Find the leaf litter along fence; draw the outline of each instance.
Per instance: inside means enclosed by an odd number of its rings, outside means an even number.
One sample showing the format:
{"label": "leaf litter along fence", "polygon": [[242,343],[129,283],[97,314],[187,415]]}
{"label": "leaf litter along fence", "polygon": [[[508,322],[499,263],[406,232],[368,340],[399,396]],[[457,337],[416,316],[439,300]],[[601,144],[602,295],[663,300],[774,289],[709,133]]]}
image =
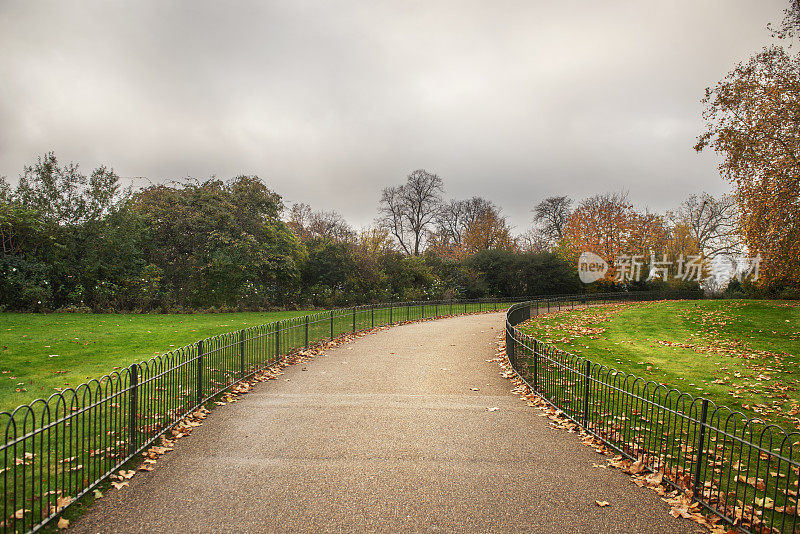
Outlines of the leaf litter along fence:
{"label": "leaf litter along fence", "polygon": [[4,497],[0,526],[3,533],[38,530],[60,516],[65,508],[89,492],[204,404],[268,367],[280,365],[286,356],[320,342],[380,326],[437,317],[504,309],[513,299],[480,299],[476,300],[412,302],[359,306],[316,313],[214,336],[52,395],[47,399],[38,399],[11,412],[0,412],[0,428],[6,431],[0,450],[0,490]]}
{"label": "leaf litter along fence", "polygon": [[545,298],[512,305],[507,312],[506,331],[506,351],[510,364],[527,386],[565,416],[627,459],[654,473],[662,473],[664,482],[680,490],[709,511],[742,530],[752,532],[798,532],[798,481],[800,477],[800,434],[756,419],[749,419],[741,413],[655,382],[616,370],[561,350],[519,330],[516,326],[533,316],[553,310],[581,307],[588,304],[660,298],[699,298],[698,294],[675,293],[671,294],[624,294]]}

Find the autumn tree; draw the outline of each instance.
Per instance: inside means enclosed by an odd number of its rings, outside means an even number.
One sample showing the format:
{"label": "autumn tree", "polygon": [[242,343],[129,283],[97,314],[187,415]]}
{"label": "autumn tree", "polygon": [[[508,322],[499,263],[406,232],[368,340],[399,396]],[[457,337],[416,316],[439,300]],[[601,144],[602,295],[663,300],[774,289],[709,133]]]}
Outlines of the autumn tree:
{"label": "autumn tree", "polygon": [[380,225],[385,228],[394,236],[402,250],[409,256],[418,256],[424,249],[424,242],[426,234],[433,225],[440,209],[443,184],[442,179],[436,175],[421,169],[413,172],[408,176],[405,184],[398,186],[383,189],[380,204]]}
{"label": "autumn tree", "polygon": [[547,240],[551,248],[555,246],[562,238],[571,210],[572,200],[566,196],[550,196],[538,203],[533,210],[534,214],[534,222],[538,224],[539,234]]}
{"label": "autumn tree", "polygon": [[714,87],[706,89],[703,117],[706,121],[705,131],[699,136],[695,149],[701,151],[709,147],[724,157],[720,167],[721,175],[735,186],[741,217],[741,226],[745,242],[752,255],[761,254],[762,260],[759,283],[767,287],[800,286],[800,158],[800,55],[784,45],[797,38],[800,21],[800,4],[793,0],[780,28],[772,30],[778,42],[738,65]]}
{"label": "autumn tree", "polygon": [[678,258],[682,255],[685,257],[701,254],[698,242],[690,226],[682,221],[668,218],[669,230],[668,239],[662,253],[673,259]]}
{"label": "autumn tree", "polygon": [[670,232],[666,218],[662,215],[645,210],[644,213],[634,211],[631,216],[628,222],[629,228],[627,235],[627,250],[624,254],[641,255],[647,257],[661,254],[663,259],[663,252],[666,248],[670,236]]}
{"label": "autumn tree", "polygon": [[515,251],[517,248],[515,239],[511,234],[511,230],[505,218],[494,205],[490,204],[487,208],[480,213],[466,228],[463,239],[463,244],[468,255],[484,250],[498,250]]}
{"label": "autumn tree", "polygon": [[632,233],[635,212],[626,192],[598,194],[582,200],[568,218],[563,231],[563,242],[560,248],[562,255],[575,260],[583,251],[590,251],[610,260],[622,254],[630,254],[629,244]]}

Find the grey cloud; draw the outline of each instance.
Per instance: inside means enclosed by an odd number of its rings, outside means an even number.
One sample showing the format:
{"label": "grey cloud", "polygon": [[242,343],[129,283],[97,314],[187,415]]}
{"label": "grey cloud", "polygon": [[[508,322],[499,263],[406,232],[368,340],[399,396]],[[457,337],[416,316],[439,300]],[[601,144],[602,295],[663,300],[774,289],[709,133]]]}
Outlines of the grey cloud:
{"label": "grey cloud", "polygon": [[6,1],[0,11],[0,79],[0,173],[12,179],[39,154],[52,148],[62,160],[78,161],[86,170],[105,162],[127,177],[144,176],[154,180],[257,173],[288,201],[304,201],[318,209],[337,210],[357,226],[371,223],[382,187],[401,182],[409,171],[422,167],[442,175],[449,197],[483,195],[500,205],[520,232],[530,225],[530,208],[545,195],[565,193],[577,198],[608,190],[629,190],[636,204],[660,211],[674,207],[691,192],[725,192],[713,154],[696,155],[691,148],[703,125],[700,119],[702,91],[767,42],[766,22],[781,19],[781,1],[649,2],[420,2],[351,2],[335,2],[48,2]]}

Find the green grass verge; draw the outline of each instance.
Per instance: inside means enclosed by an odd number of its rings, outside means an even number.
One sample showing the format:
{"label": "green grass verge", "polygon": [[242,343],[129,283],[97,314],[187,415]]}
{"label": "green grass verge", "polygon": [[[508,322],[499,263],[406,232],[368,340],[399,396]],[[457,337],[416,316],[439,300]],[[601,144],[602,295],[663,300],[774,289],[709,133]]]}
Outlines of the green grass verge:
{"label": "green grass verge", "polygon": [[520,326],[521,330],[562,349],[600,364],[655,381],[755,417],[780,425],[789,430],[800,429],[800,303],[772,301],[724,300],[704,300],[622,304],[570,311],[558,311],[536,317]]}
{"label": "green grass verge", "polygon": [[253,312],[214,314],[30,314],[0,313],[0,411],[10,410],[38,398],[46,398],[60,388],[74,387],[90,379],[100,377],[116,368],[127,366],[214,335],[311,313],[307,311]]}

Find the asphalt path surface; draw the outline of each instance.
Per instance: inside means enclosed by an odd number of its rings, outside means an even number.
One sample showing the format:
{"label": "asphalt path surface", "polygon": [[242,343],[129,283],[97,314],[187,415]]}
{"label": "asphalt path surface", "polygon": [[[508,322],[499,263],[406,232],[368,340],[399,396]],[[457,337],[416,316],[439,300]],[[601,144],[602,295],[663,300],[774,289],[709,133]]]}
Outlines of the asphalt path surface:
{"label": "asphalt path surface", "polygon": [[[427,321],[388,328],[336,347],[308,362],[288,367],[277,380],[261,383],[238,402],[219,407],[191,435],[176,441],[175,450],[162,457],[151,472],[137,472],[127,488],[109,490],[70,530],[84,532],[608,532],[701,532],[696,523],[668,516],[669,507],[654,491],[637,486],[619,470],[594,468],[604,457],[580,443],[578,436],[553,427],[510,391],[512,383],[503,377],[494,357],[505,314],[494,313]],[[608,501],[610,506],[599,508],[594,501]]]}

